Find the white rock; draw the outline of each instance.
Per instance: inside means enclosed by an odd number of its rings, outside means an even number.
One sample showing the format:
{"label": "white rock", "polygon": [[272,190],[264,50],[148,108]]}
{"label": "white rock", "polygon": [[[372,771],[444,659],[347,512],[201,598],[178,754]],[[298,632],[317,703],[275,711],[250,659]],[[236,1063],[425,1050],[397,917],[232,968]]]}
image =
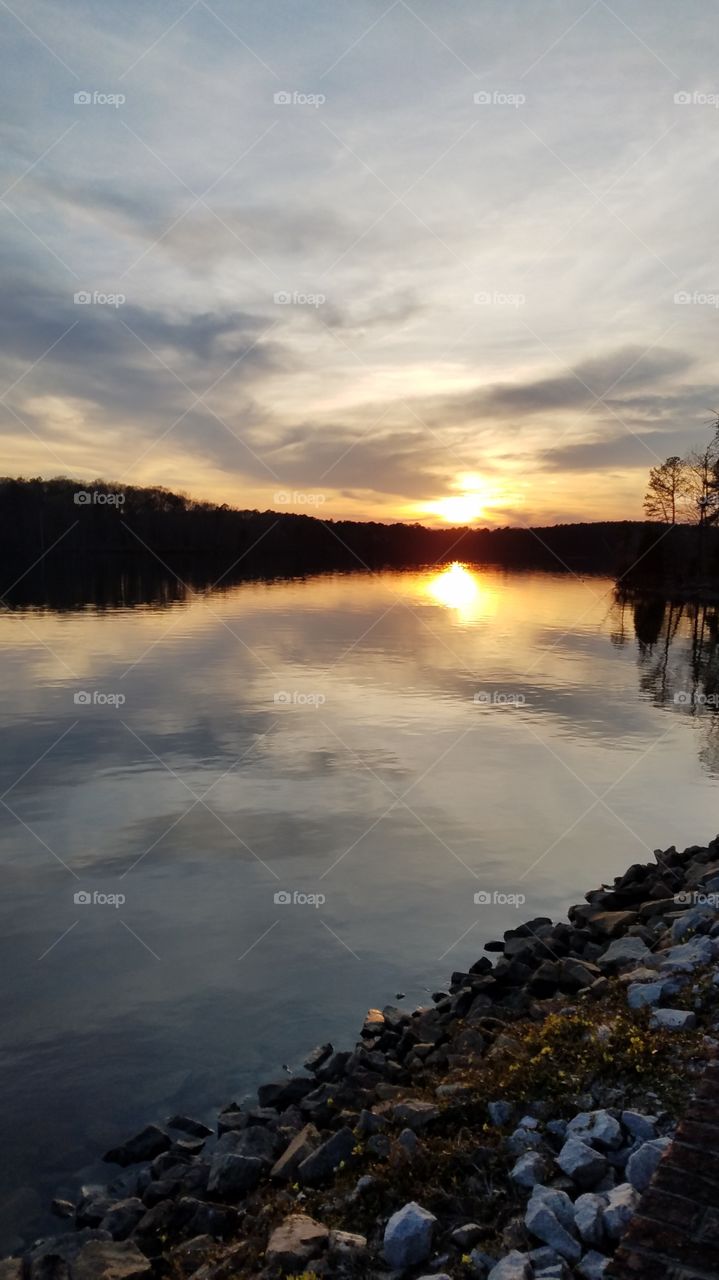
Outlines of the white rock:
{"label": "white rock", "polygon": [[590,1145],[606,1150],[618,1149],[623,1144],[623,1137],[621,1127],[618,1121],[607,1110],[597,1110],[578,1114],[567,1126],[567,1136],[573,1136]]}
{"label": "white rock", "polygon": [[409,1202],[390,1217],[385,1230],[383,1244],[384,1257],[391,1267],[402,1270],[423,1262],[431,1252],[433,1230],[437,1220],[435,1216],[415,1202]]}
{"label": "white rock", "polygon": [[569,1137],[556,1158],[556,1162],[563,1172],[573,1179],[576,1185],[584,1189],[588,1189],[596,1185],[604,1175],[607,1169],[607,1161],[605,1156],[577,1138]]}
{"label": "white rock", "polygon": [[608,1194],[606,1207],[603,1214],[603,1225],[610,1239],[617,1241],[624,1232],[639,1203],[639,1194],[631,1184],[627,1182],[619,1185]]}

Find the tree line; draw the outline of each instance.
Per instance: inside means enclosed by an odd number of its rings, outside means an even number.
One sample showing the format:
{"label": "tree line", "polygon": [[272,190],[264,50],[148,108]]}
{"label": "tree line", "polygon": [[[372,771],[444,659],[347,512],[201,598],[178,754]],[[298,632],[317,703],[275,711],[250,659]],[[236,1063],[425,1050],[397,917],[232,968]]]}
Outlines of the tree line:
{"label": "tree line", "polygon": [[719,414],[713,422],[714,435],[705,448],[694,448],[682,457],[673,455],[651,469],[644,504],[644,511],[649,519],[671,525],[680,523],[702,525],[719,523]]}

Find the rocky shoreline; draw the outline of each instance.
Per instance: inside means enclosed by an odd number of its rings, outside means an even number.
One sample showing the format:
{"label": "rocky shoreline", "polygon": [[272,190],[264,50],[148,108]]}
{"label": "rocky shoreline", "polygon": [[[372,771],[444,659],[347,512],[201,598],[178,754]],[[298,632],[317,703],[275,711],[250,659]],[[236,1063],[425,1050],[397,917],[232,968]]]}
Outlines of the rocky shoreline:
{"label": "rocky shoreline", "polygon": [[656,851],[654,863],[634,865],[612,885],[593,890],[558,923],[539,917],[507,932],[466,972],[453,972],[448,988],[424,1008],[369,1010],[353,1051],[321,1045],[308,1056],[303,1073],[263,1084],[252,1107],[230,1103],[219,1114],[216,1132],[186,1115],[150,1126],[104,1156],[125,1171],[105,1186],[83,1188],[77,1203],[53,1202],[65,1232],[36,1242],[22,1257],[0,1261],[0,1280],[207,1280],[348,1277],[490,1280],[599,1280],[612,1275],[612,1257],[692,1095],[694,1085],[719,1040],[719,836],[706,847]]}

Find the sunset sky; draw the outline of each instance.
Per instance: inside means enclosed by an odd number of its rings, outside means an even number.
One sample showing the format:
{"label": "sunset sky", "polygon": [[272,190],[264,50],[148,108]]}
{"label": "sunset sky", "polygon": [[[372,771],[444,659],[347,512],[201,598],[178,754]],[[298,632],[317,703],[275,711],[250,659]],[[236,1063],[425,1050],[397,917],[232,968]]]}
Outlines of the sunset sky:
{"label": "sunset sky", "polygon": [[649,466],[708,438],[715,388],[719,290],[713,191],[719,135],[714,7],[701,0],[546,1],[225,0],[3,1],[0,6],[3,54],[0,231],[2,238],[2,473],[158,484],[245,507],[319,511],[323,516],[489,523],[639,517]]}

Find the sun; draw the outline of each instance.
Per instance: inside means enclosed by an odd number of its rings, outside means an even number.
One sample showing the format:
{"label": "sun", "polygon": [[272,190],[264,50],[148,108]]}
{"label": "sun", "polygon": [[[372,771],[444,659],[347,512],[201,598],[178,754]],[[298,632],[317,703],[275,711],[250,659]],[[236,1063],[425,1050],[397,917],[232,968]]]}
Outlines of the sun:
{"label": "sun", "polygon": [[481,474],[467,472],[457,477],[452,487],[459,491],[455,494],[439,499],[429,504],[427,510],[440,519],[454,525],[469,524],[477,521],[485,515],[487,508],[492,505],[493,493],[487,481]]}

